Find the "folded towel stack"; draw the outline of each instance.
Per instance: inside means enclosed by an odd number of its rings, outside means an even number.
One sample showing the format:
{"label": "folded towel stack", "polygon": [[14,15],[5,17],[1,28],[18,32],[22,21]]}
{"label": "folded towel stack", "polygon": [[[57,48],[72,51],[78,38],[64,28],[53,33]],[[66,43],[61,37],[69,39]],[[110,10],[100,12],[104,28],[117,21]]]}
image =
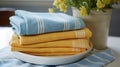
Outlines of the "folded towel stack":
{"label": "folded towel stack", "polygon": [[40,13],[30,12],[22,10],[16,10],[15,12],[15,16],[10,17],[10,22],[12,26],[13,30],[15,33],[13,34],[11,42],[10,41],[11,46],[11,50],[14,51],[18,51],[33,55],[42,56],[55,56],[72,55],[76,54],[81,53],[87,50],[91,47],[90,44],[89,40],[92,35],[91,31],[87,28],[86,28],[84,23],[82,19],[78,18],[75,18],[71,16],[61,13]]}

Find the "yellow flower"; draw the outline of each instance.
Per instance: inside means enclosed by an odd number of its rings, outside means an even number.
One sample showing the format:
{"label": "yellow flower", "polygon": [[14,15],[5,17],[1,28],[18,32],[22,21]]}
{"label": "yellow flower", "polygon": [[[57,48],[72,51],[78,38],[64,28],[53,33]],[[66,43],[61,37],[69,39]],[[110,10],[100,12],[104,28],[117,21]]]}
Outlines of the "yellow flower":
{"label": "yellow flower", "polygon": [[53,5],[57,7],[55,8],[59,8],[59,0],[54,0]]}
{"label": "yellow flower", "polygon": [[66,7],[65,3],[61,3],[59,4],[60,10],[61,11],[67,12],[67,5]]}
{"label": "yellow flower", "polygon": [[54,8],[58,8],[55,10],[58,10],[62,12],[67,12],[67,8],[70,7],[74,7],[80,9],[80,11],[81,15],[86,16],[89,14],[90,14],[91,10],[95,9],[95,10],[99,11],[103,11],[103,10],[108,8],[112,8],[112,5],[117,4],[117,1],[119,5],[120,0],[52,0],[54,1],[53,4]]}
{"label": "yellow flower", "polygon": [[59,0],[60,3],[64,3],[64,0]]}
{"label": "yellow flower", "polygon": [[106,6],[105,5],[102,1],[101,3],[101,0],[97,0],[97,4],[96,4],[98,8],[102,8]]}
{"label": "yellow flower", "polygon": [[111,0],[104,0],[102,1],[106,4],[110,4],[111,2]]}
{"label": "yellow flower", "polygon": [[86,16],[88,16],[88,14],[87,10],[85,6],[82,6],[80,9],[80,14],[85,17]]}
{"label": "yellow flower", "polygon": [[54,9],[52,8],[50,8],[48,9],[49,13],[54,13]]}
{"label": "yellow flower", "polygon": [[59,4],[59,0],[54,0],[53,4],[54,6],[58,4]]}

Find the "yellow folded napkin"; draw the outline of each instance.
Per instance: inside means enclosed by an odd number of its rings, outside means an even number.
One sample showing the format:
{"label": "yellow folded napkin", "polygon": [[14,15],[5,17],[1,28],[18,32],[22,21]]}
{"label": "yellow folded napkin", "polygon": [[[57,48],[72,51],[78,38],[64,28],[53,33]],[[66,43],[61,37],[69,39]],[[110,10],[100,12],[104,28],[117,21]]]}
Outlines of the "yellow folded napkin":
{"label": "yellow folded napkin", "polygon": [[36,52],[22,52],[24,53],[37,56],[61,56],[72,55],[79,54],[87,50],[84,50],[80,52],[58,52],[60,53],[56,52],[58,53],[54,52],[50,53],[48,52],[44,53]]}
{"label": "yellow folded napkin", "polygon": [[54,41],[42,43],[29,44],[25,45],[20,45],[18,37],[13,37],[10,44],[11,44],[12,47],[21,48],[44,48],[57,47],[55,48],[59,47],[63,47],[72,48],[70,47],[79,48],[84,48],[89,49],[90,48],[89,41],[88,39],[74,39],[64,40]]}
{"label": "yellow folded napkin", "polygon": [[[18,35],[19,39],[21,45],[30,44],[36,43],[47,42],[59,40],[68,39],[81,38],[85,38],[89,39],[89,36],[90,38],[92,34],[91,31],[87,28],[85,28],[83,29],[71,31],[57,32],[45,34],[36,35],[30,36],[19,36]],[[15,33],[14,36],[17,36]]]}
{"label": "yellow folded napkin", "polygon": [[11,50],[14,51],[18,51],[29,52],[33,52],[46,53],[53,53],[66,52],[78,52],[85,51],[87,49],[85,48],[68,48],[64,47],[58,48],[51,48],[53,47],[49,48],[30,48],[16,47],[11,47]]}
{"label": "yellow folded napkin", "polygon": [[72,39],[68,40],[63,40],[50,42],[35,44],[33,44],[28,46],[26,45],[27,46],[19,45],[18,46],[19,42],[18,44],[16,40],[16,45],[14,40],[14,45],[12,42],[11,45],[11,50],[14,51],[20,51],[28,54],[40,56],[59,56],[63,55],[61,56],[66,55],[72,55],[76,54],[81,53],[87,50],[92,46],[89,45],[89,41],[86,39]]}
{"label": "yellow folded napkin", "polygon": [[25,46],[21,45],[17,45],[20,43],[16,43],[15,45],[15,41],[13,45],[11,42],[11,50],[14,51],[18,51],[33,55],[42,56],[59,56],[72,55],[76,54],[81,53],[87,50],[92,46],[89,45],[89,41],[86,39],[73,39],[69,40],[66,40],[56,41],[43,43],[35,44],[27,46],[28,45]]}

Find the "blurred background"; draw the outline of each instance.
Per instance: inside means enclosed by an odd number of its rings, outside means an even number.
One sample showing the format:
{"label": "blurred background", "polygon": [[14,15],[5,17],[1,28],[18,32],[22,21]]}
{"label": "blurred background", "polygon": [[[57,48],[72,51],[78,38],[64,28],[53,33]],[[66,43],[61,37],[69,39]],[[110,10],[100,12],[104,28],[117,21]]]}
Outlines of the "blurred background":
{"label": "blurred background", "polygon": [[[48,8],[52,7],[52,4],[53,0],[0,0],[0,27],[7,27],[5,26],[10,27],[9,20],[8,18],[13,15],[14,15],[14,11],[18,9],[31,11],[36,12],[48,12]],[[112,36],[119,36],[120,38],[120,4],[116,5],[113,6],[116,8],[113,9],[111,21],[109,35]],[[69,12],[68,10],[67,14],[72,15],[72,11],[69,7]]]}

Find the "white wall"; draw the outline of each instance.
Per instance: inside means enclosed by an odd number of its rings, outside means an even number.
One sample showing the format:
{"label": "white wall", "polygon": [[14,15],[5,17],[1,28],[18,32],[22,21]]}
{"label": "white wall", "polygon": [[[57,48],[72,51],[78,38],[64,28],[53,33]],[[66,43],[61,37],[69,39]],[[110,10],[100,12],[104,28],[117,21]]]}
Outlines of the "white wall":
{"label": "white wall", "polygon": [[18,0],[20,1],[16,0],[0,0],[0,8],[8,8],[21,9],[32,11],[36,11],[45,12],[43,11],[47,12],[48,8],[53,6],[52,5],[53,0]]}
{"label": "white wall", "polygon": [[5,5],[4,6],[9,5],[13,6],[11,5],[18,6],[32,6],[30,5],[35,6],[44,6],[42,5],[47,6],[52,5],[53,0],[0,0],[0,6],[1,6]]}

